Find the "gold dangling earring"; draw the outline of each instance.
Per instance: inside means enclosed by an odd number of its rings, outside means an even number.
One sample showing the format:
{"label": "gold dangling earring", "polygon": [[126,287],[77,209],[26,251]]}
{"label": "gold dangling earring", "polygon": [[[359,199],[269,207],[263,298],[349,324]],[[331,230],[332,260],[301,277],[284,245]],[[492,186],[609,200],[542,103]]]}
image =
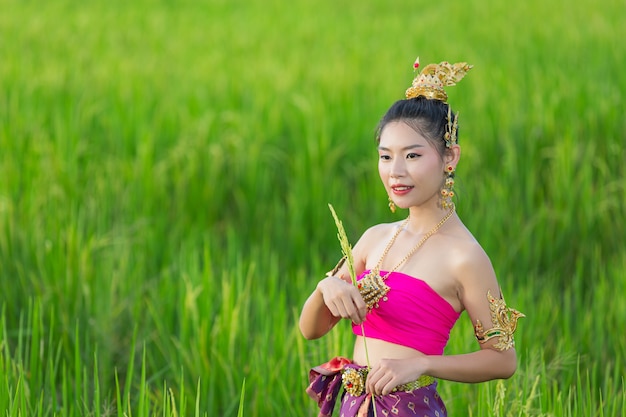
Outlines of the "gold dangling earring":
{"label": "gold dangling earring", "polygon": [[453,185],[454,187],[454,174],[455,170],[452,165],[447,165],[445,169],[445,177],[444,184],[441,190],[441,198],[440,203],[442,208],[446,209],[450,209],[454,208],[454,202],[451,200],[454,196]]}
{"label": "gold dangling earring", "polygon": [[388,205],[391,212],[394,213],[396,212],[396,206],[394,202],[392,201],[390,197],[388,197],[389,202]]}

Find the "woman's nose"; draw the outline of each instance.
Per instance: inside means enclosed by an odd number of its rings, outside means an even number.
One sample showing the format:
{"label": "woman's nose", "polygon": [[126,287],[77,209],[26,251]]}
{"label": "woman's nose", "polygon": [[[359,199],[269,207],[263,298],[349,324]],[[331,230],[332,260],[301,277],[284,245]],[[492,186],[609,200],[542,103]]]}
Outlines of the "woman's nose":
{"label": "woman's nose", "polygon": [[397,159],[392,162],[392,164],[390,172],[390,176],[395,178],[403,176],[406,173],[405,168],[404,161],[400,159]]}

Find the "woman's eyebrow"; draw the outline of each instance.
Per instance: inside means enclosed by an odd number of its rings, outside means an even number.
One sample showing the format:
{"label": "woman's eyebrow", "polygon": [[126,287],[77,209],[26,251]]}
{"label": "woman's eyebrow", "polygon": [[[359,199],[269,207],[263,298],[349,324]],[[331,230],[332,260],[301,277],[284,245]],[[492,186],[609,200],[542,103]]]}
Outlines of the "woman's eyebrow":
{"label": "woman's eyebrow", "polygon": [[[415,145],[410,145],[403,148],[401,149],[404,151],[416,148],[420,148],[425,146],[424,145],[418,144],[413,144]],[[390,151],[390,149],[382,146],[378,146],[378,150],[389,151]]]}

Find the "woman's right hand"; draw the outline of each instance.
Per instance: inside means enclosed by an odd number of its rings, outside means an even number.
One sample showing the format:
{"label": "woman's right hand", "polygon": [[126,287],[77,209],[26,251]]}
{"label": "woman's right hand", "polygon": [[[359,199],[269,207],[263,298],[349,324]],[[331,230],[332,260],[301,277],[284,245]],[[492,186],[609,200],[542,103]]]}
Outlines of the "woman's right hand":
{"label": "woman's right hand", "polygon": [[356,324],[361,324],[365,319],[367,308],[365,303],[359,291],[355,286],[336,276],[330,276],[320,281],[317,286],[317,290],[321,293],[325,304],[333,316],[343,318],[349,319]]}

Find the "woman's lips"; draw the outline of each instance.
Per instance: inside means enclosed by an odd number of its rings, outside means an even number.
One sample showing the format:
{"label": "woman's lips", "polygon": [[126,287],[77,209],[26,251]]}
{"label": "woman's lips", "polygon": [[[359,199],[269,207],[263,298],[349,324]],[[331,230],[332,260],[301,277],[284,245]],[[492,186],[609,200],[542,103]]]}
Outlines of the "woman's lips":
{"label": "woman's lips", "polygon": [[395,195],[403,195],[409,193],[413,188],[412,186],[400,185],[390,187]]}

